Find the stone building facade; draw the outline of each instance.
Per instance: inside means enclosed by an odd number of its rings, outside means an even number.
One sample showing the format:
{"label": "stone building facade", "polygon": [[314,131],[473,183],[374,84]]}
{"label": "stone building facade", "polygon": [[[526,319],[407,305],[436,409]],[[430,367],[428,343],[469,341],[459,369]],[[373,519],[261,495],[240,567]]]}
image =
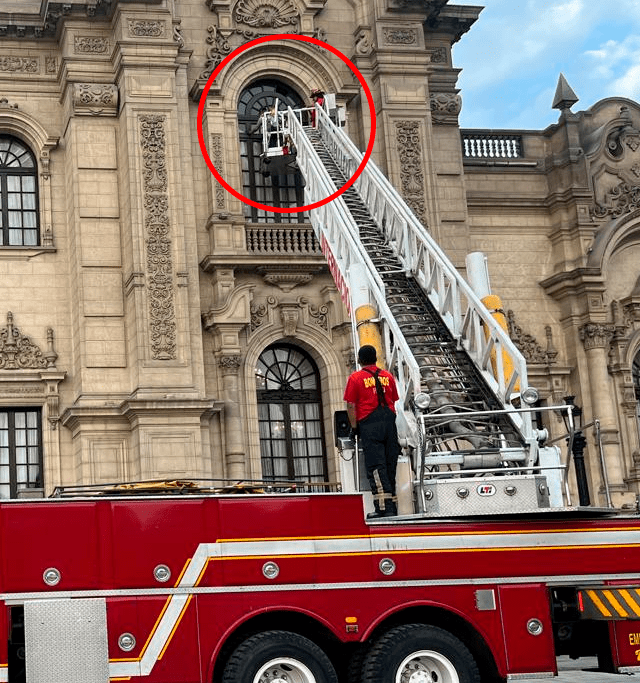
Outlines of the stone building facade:
{"label": "stone building facade", "polygon": [[[305,215],[261,213],[229,194],[208,170],[199,147],[199,126],[211,160],[230,185],[255,199],[293,207],[301,198],[301,186],[269,187],[259,176],[249,124],[272,99],[306,105],[312,87],[331,92],[346,109],[348,134],[364,149],[372,125],[360,85],[345,63],[319,46],[292,39],[255,45],[230,62],[209,89],[199,122],[198,105],[210,74],[227,55],[254,38],[275,33],[312,36],[338,49],[354,63],[372,90],[378,120],[374,158],[459,268],[470,250],[487,253],[493,288],[508,308],[512,334],[525,354],[544,403],[555,404],[571,393],[582,407],[585,421],[600,419],[603,449],[615,505],[632,504],[639,489],[638,401],[640,381],[640,105],[627,100],[606,100],[574,115],[571,89],[558,89],[559,122],[543,131],[460,131],[458,120],[462,102],[451,49],[478,18],[479,8],[437,0],[115,0],[0,0],[0,303],[0,497],[49,494],[59,485],[189,477],[237,480],[292,477],[311,482],[339,482],[339,459],[333,444],[333,412],[343,408],[342,391],[354,359],[350,322]],[[602,503],[599,451],[588,430],[587,463],[593,498]],[[555,435],[564,431],[557,417],[544,417]]]}

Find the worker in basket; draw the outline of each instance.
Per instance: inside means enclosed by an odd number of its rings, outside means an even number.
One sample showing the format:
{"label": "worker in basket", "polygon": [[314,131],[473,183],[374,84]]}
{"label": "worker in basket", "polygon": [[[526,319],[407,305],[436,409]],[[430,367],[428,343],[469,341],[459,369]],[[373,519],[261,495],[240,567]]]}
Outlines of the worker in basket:
{"label": "worker in basket", "polygon": [[311,112],[311,124],[314,129],[316,126],[316,116],[315,105],[322,107],[324,106],[325,98],[325,93],[320,89],[316,88],[311,91],[310,96],[312,100],[312,106],[313,108]]}

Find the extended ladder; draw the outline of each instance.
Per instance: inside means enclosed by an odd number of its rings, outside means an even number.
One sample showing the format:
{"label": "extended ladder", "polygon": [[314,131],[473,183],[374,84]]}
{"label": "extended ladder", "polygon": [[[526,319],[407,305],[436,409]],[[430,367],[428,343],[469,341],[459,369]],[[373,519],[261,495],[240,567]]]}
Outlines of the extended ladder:
{"label": "extended ladder", "polygon": [[[549,506],[549,488],[554,506],[562,505],[562,478],[557,449],[540,446],[546,434],[533,426],[531,411],[521,399],[528,393],[527,368],[523,356],[384,175],[370,160],[354,185],[336,199],[310,212],[311,222],[347,307],[351,309],[355,289],[366,287],[369,300],[377,308],[385,344],[386,364],[397,376],[407,439],[413,448],[418,502],[422,512],[430,508],[426,493],[436,481],[482,476],[508,476],[512,486],[519,475],[532,490],[531,507]],[[289,109],[282,123],[297,149],[296,162],[305,180],[306,204],[312,204],[336,192],[354,173],[364,157],[343,130],[335,125],[324,110],[316,108],[316,127],[303,126],[303,112]],[[432,401],[427,409],[419,410],[417,396],[426,392]]]}

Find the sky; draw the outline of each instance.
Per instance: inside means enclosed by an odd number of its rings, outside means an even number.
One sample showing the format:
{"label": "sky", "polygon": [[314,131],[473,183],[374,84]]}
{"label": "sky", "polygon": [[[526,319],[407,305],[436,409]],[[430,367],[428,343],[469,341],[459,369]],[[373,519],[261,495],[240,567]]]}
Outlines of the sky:
{"label": "sky", "polygon": [[463,102],[460,123],[462,128],[509,129],[542,129],[558,121],[559,112],[551,108],[559,76],[562,72],[580,101],[571,108],[575,112],[588,109],[604,97],[621,96],[640,101],[640,0],[450,0],[449,5],[476,5],[485,7],[477,21],[453,48],[454,67],[463,69],[458,82]]}

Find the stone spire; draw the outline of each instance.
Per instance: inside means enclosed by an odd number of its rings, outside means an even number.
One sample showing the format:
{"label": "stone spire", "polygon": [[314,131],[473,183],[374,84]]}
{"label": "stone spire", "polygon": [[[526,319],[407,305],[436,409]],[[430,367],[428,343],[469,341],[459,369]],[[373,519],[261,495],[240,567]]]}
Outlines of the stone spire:
{"label": "stone spire", "polygon": [[552,106],[552,108],[562,111],[570,109],[572,105],[579,101],[579,99],[567,81],[562,72],[559,77],[557,87]]}

